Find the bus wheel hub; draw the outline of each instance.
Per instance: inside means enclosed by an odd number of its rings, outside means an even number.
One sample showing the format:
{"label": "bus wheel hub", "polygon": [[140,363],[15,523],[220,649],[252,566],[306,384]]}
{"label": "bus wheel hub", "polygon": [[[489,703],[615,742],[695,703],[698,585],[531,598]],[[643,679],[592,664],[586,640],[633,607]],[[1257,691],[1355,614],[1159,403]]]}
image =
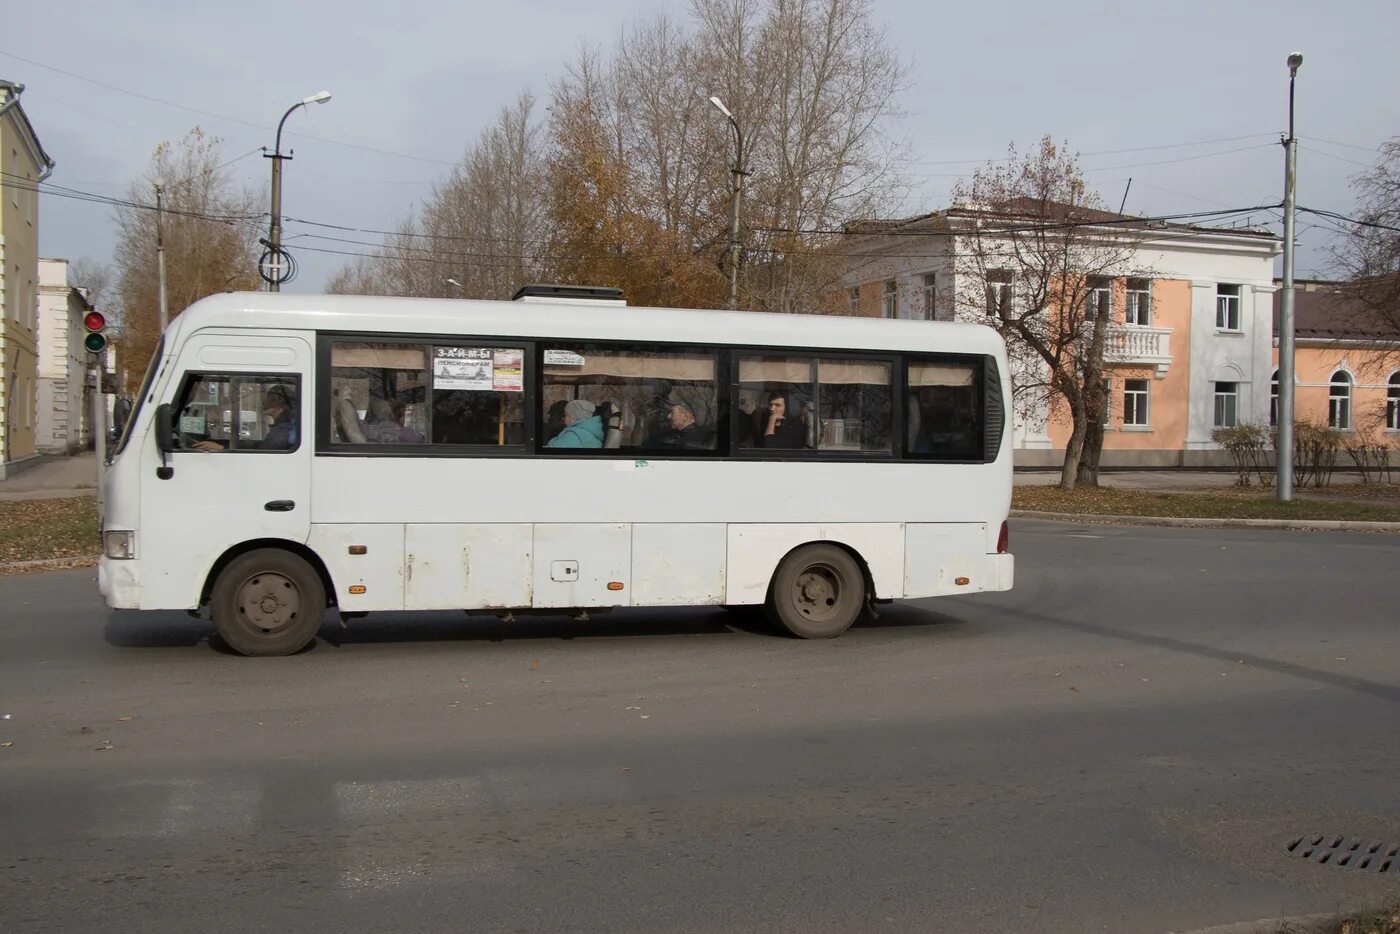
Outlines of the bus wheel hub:
{"label": "bus wheel hub", "polygon": [[300,593],[293,581],[283,575],[274,573],[264,573],[250,578],[241,589],[238,602],[239,609],[251,623],[267,631],[287,625],[299,615]]}

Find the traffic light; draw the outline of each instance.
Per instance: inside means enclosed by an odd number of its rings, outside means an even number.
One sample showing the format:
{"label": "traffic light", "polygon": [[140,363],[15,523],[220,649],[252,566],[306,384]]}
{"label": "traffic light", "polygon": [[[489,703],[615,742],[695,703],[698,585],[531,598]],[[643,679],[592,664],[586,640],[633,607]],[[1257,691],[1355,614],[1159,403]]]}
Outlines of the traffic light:
{"label": "traffic light", "polygon": [[106,324],[105,316],[94,310],[87,313],[84,317],[83,322],[86,333],[83,342],[85,349],[92,354],[99,354],[107,347],[108,339],[104,332]]}

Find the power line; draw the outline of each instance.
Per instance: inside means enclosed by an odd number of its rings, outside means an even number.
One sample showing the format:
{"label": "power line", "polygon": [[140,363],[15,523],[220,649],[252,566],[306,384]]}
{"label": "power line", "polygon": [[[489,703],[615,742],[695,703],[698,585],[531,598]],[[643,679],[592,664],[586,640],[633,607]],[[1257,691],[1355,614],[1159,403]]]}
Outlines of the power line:
{"label": "power line", "polygon": [[1373,167],[1371,164],[1351,159],[1308,146],[1303,146],[1304,151],[1342,162],[1368,169]]}
{"label": "power line", "polygon": [[[27,58],[0,48],[0,53],[30,65],[52,71],[92,85],[147,101],[265,131],[271,131],[272,127],[239,118],[186,105],[134,91]],[[386,150],[300,132],[289,131],[288,135],[377,154],[451,166],[456,166],[456,162]]]}
{"label": "power line", "polygon": [[[1256,133],[1247,135],[1177,143],[1077,153],[1078,157],[1121,154],[1179,148],[1227,142],[1234,142],[1267,136],[1272,137],[1273,133]],[[998,163],[1018,161],[1020,157],[1001,157],[989,159],[941,160],[913,160],[911,164],[924,165],[949,165]]]}
{"label": "power line", "polygon": [[[1107,171],[1163,165],[1194,161],[1228,155],[1247,151],[1274,147],[1274,143],[1259,144],[1171,159],[1125,164],[1085,168],[1081,170],[1084,174]],[[924,178],[965,178],[967,173],[910,173],[913,177]]]}
{"label": "power line", "polygon": [[1298,211],[1308,213],[1341,221],[1364,227],[1389,231],[1400,233],[1400,227],[1376,222],[1354,218],[1335,212],[1325,210],[1302,207],[1297,207]]}
{"label": "power line", "polygon": [[[31,192],[66,199],[142,210],[155,211],[157,206],[127,199],[78,190],[48,182],[41,183],[7,172],[0,172],[0,187]],[[262,213],[247,215],[213,214],[184,210],[163,206],[162,211],[166,214],[224,223],[260,219],[266,215]]]}
{"label": "power line", "polygon": [[1349,148],[1367,152],[1375,155],[1379,150],[1380,146],[1365,146],[1330,140],[1314,136],[1303,136],[1298,138],[1316,142],[1320,142],[1345,148]]}

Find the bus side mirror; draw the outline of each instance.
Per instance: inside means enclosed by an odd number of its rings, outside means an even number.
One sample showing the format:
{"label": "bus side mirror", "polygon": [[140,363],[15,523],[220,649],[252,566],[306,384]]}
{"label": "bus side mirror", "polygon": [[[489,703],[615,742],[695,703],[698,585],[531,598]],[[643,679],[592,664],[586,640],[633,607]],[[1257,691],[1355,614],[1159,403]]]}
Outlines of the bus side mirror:
{"label": "bus side mirror", "polygon": [[170,403],[158,405],[155,415],[155,424],[156,440],[158,449],[162,454],[164,463],[164,456],[175,450],[175,439],[174,408]]}

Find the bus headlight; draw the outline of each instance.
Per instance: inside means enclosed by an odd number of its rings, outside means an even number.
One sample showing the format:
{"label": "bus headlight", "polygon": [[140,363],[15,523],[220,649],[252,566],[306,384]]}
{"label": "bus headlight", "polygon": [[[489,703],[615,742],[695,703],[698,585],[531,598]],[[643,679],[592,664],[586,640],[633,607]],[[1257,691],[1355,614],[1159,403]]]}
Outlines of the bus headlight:
{"label": "bus headlight", "polygon": [[132,531],[109,531],[103,533],[104,551],[107,558],[125,560],[135,559],[136,555],[135,538],[136,533]]}

